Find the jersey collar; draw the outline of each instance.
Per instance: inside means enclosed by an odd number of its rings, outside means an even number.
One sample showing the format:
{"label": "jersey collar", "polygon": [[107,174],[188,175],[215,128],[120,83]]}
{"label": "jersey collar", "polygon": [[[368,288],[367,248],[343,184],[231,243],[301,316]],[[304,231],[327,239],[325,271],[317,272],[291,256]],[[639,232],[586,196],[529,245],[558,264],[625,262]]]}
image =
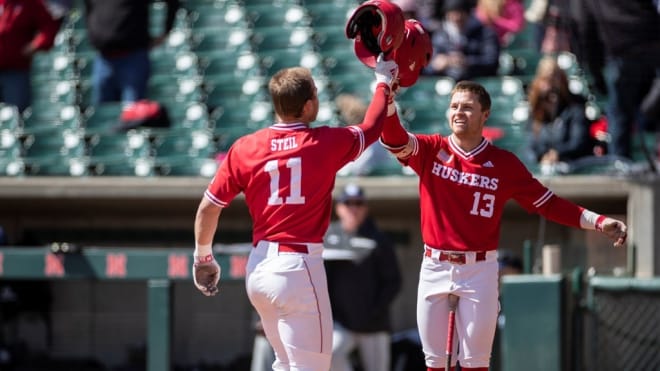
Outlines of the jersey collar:
{"label": "jersey collar", "polygon": [[287,123],[289,124],[281,123],[277,123],[273,124],[270,128],[274,130],[283,131],[293,131],[298,130],[307,129],[309,126],[301,122],[297,122],[299,123]]}
{"label": "jersey collar", "polygon": [[489,142],[482,137],[482,139],[479,145],[470,151],[465,151],[460,148],[454,141],[453,137],[450,135],[448,139],[449,145],[452,151],[453,152],[464,159],[469,160],[473,158],[486,149],[489,144]]}

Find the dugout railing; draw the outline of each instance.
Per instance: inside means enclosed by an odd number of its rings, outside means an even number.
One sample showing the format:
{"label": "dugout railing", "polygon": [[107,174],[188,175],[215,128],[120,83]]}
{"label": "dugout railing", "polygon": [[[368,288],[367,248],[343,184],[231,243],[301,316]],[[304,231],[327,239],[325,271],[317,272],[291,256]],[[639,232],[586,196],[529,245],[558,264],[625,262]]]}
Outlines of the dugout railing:
{"label": "dugout railing", "polygon": [[[581,271],[577,270],[571,275],[549,275],[526,274],[502,277],[502,321],[499,336],[501,348],[499,369],[503,371],[528,370],[547,371],[574,370],[660,370],[660,278],[640,279],[625,277],[591,277],[585,280]],[[89,247],[68,253],[54,252],[51,248],[37,247],[0,247],[0,280],[75,280],[145,282],[147,296],[146,371],[172,370],[173,284],[178,281],[191,281],[192,250],[172,248],[128,248],[122,249]],[[247,257],[240,246],[215,254],[222,268],[222,281],[240,281],[244,279]]]}

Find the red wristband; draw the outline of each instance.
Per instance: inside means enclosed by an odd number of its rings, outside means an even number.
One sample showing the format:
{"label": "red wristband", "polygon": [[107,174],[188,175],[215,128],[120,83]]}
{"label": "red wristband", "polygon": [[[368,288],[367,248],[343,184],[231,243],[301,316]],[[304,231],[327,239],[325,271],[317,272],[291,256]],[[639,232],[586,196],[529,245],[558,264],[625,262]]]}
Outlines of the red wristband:
{"label": "red wristband", "polygon": [[600,215],[596,220],[595,225],[595,229],[598,231],[602,231],[603,229],[603,223],[606,218],[604,215]]}
{"label": "red wristband", "polygon": [[207,254],[209,255],[199,256],[194,256],[194,260],[195,264],[199,264],[208,263],[214,260],[214,258],[213,254]]}

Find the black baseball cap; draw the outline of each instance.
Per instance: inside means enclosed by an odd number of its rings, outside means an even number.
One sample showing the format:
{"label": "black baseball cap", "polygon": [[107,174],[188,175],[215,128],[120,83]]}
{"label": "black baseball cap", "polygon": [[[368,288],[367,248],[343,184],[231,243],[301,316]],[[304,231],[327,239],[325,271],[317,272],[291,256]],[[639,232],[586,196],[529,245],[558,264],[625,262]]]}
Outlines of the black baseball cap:
{"label": "black baseball cap", "polygon": [[363,188],[354,183],[350,183],[345,185],[337,201],[341,203],[345,203],[349,201],[357,201],[362,202],[366,201],[365,193]]}

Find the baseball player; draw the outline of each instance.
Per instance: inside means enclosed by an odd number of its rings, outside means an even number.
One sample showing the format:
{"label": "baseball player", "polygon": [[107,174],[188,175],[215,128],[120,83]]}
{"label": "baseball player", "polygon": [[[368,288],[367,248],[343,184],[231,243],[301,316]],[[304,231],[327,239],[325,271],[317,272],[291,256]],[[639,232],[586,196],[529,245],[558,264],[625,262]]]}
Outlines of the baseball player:
{"label": "baseball player", "polygon": [[491,101],[488,92],[479,84],[463,80],[454,87],[447,116],[452,133],[448,136],[411,134],[405,131],[396,114],[388,117],[381,138],[381,143],[397,157],[400,162],[411,167],[419,176],[421,224],[424,247],[418,287],[417,322],[428,371],[445,369],[445,349],[448,325],[448,294],[459,296],[456,318],[458,357],[452,357],[452,370],[457,359],[463,370],[488,370],[499,305],[498,300],[498,266],[496,249],[498,244],[500,223],[505,203],[512,198],[529,212],[538,213],[552,221],[573,227],[600,231],[613,240],[615,246],[624,246],[627,226],[622,222],[593,212],[559,197],[536,180],[513,153],[496,147],[483,138],[482,131],[490,113]]}
{"label": "baseball player", "polygon": [[362,124],[345,127],[309,127],[317,116],[319,105],[316,86],[309,70],[301,67],[287,68],[275,73],[268,86],[277,120],[273,125],[240,138],[233,144],[202,197],[195,219],[195,244],[193,272],[195,286],[206,296],[217,294],[220,269],[212,252],[212,243],[220,214],[235,196],[243,192],[253,223],[253,247],[246,266],[246,288],[249,299],[259,315],[265,334],[275,351],[274,370],[328,371],[330,364],[332,345],[332,318],[322,254],[324,235],[329,224],[332,207],[331,197],[337,171],[347,163],[359,157],[366,147],[377,140],[383,127],[392,82],[396,79],[398,68],[394,61],[385,61],[381,53],[375,68],[376,88]]}

